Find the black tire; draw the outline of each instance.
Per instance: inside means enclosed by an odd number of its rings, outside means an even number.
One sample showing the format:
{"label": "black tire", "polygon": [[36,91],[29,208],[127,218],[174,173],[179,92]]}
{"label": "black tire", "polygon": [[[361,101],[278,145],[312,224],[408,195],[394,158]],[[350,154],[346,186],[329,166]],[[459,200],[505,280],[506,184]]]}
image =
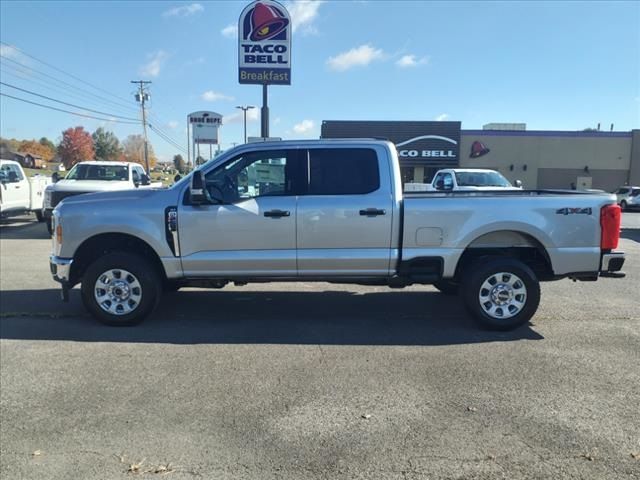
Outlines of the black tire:
{"label": "black tire", "polygon": [[45,218],[42,212],[43,211],[37,210],[36,209],[35,214],[37,221],[41,223],[45,221]]}
{"label": "black tire", "polygon": [[48,218],[50,219],[47,219],[45,223],[46,223],[47,230],[51,236],[54,232],[53,231],[52,218]]}
{"label": "black tire", "polygon": [[[505,331],[514,329],[528,322],[536,312],[540,301],[540,285],[535,273],[526,265],[518,260],[504,257],[488,257],[480,261],[473,263],[463,274],[463,281],[461,287],[462,297],[466,307],[480,325],[488,329]],[[493,287],[491,281],[496,281],[499,273],[505,273]],[[481,303],[481,295],[485,295],[488,299],[485,303]],[[492,295],[496,295],[494,303]],[[492,287],[489,291],[485,286]]]}
{"label": "black tire", "polygon": [[454,282],[451,280],[443,280],[436,282],[432,285],[442,293],[446,295],[457,295],[459,292],[459,287],[460,287],[459,283]]}
{"label": "black tire", "polygon": [[[120,252],[111,252],[99,258],[89,265],[82,278],[81,290],[83,302],[87,310],[97,319],[104,324],[116,326],[128,326],[138,324],[151,314],[159,302],[162,291],[162,286],[159,273],[152,263],[143,257],[138,255]],[[119,314],[106,311],[97,300],[94,293],[97,289],[97,283],[99,279],[109,272],[116,271],[120,269],[130,273],[133,279],[138,281],[132,285],[140,285],[131,288],[131,299],[136,305],[131,312]],[[107,305],[123,303],[127,301],[113,302],[107,298],[102,304]],[[140,297],[134,302],[133,298],[134,293]],[[119,279],[114,277],[114,281]]]}
{"label": "black tire", "polygon": [[627,210],[627,202],[624,200],[623,199],[620,203],[621,210],[623,211]]}

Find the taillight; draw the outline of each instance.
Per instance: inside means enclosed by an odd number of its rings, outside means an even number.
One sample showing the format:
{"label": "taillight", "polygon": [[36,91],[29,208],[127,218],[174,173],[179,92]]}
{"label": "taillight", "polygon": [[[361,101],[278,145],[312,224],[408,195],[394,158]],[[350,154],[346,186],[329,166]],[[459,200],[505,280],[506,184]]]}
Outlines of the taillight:
{"label": "taillight", "polygon": [[621,209],[619,205],[607,205],[601,209],[600,221],[601,229],[601,250],[612,250],[617,248],[620,235],[621,213]]}

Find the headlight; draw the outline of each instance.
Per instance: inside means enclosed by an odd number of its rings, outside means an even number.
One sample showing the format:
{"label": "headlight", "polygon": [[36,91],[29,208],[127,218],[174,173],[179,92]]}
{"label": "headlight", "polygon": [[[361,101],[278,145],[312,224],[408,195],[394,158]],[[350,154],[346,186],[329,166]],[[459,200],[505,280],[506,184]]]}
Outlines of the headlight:
{"label": "headlight", "polygon": [[51,190],[45,190],[44,197],[44,201],[43,206],[46,208],[51,208],[51,204],[52,194]]}

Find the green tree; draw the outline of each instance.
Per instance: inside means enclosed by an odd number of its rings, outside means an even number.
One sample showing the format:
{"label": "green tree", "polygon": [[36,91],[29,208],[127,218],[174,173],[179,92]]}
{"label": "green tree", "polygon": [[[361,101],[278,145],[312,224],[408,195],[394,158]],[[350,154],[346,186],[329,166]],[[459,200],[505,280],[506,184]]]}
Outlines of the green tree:
{"label": "green tree", "polygon": [[186,165],[183,157],[179,154],[173,156],[173,161],[175,168],[180,174],[184,174],[186,170]]}
{"label": "green tree", "polygon": [[56,149],[56,145],[52,141],[45,137],[42,137],[39,141],[40,145],[41,145],[47,148],[55,155]]}
{"label": "green tree", "polygon": [[91,135],[94,143],[96,159],[106,161],[116,161],[120,158],[120,154],[122,150],[119,140],[113,132],[107,131],[104,128],[100,127]]}

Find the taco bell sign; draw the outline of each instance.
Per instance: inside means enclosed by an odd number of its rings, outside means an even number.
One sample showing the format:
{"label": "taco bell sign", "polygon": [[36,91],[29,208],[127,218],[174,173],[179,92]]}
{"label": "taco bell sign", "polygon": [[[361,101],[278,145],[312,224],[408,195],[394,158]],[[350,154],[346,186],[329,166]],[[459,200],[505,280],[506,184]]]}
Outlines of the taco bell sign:
{"label": "taco bell sign", "polygon": [[291,85],[291,35],[292,29],[290,16],[285,7],[273,0],[258,0],[248,5],[242,12],[239,19],[238,37],[239,41],[239,84],[284,85]]}

